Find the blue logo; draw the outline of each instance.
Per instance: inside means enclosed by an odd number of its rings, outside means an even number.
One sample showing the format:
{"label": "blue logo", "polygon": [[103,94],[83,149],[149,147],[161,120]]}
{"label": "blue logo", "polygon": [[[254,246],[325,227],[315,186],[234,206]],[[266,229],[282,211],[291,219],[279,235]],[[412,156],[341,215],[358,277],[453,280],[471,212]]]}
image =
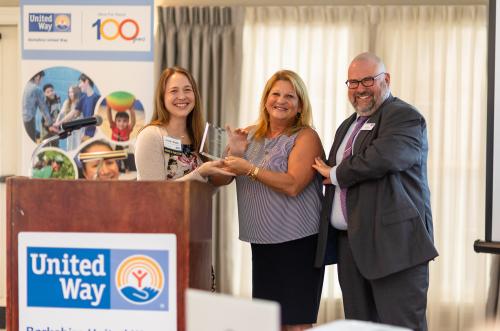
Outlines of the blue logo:
{"label": "blue logo", "polygon": [[29,22],[28,31],[31,32],[71,32],[71,14],[67,13],[28,13],[28,24]]}
{"label": "blue logo", "polygon": [[164,310],[168,310],[168,251],[101,249],[68,248],[27,247],[27,305],[34,307],[51,307],[105,309]]}

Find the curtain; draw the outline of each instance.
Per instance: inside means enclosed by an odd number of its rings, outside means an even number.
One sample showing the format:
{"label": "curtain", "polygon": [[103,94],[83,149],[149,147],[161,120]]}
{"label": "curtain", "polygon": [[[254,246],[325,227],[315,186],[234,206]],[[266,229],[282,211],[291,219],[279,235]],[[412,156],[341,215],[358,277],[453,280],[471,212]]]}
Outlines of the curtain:
{"label": "curtain", "polygon": [[[351,112],[347,99],[343,82],[347,74],[347,62],[359,52],[368,48],[369,17],[364,7],[352,6],[348,7],[247,7],[243,35],[243,60],[240,109],[238,116],[238,126],[245,127],[257,120],[260,98],[266,81],[276,70],[289,69],[296,71],[302,78],[308,88],[312,104],[314,124],[322,140],[324,146],[331,146],[336,128]],[[234,257],[237,268],[231,269],[234,280],[230,289],[233,294],[251,296],[251,255],[249,245],[235,240],[238,236],[237,227],[233,225],[231,229],[234,234],[226,239],[234,241]],[[336,268],[327,268],[325,278],[331,280],[324,283],[324,302],[341,303],[339,283],[333,280],[336,276]],[[319,318],[324,321],[333,319],[341,309],[330,304],[327,309],[323,303]]]}
{"label": "curtain", "polygon": [[[239,105],[240,82],[242,27],[244,19],[244,9],[240,7],[158,7],[158,30],[156,36],[156,76],[160,74],[163,69],[176,65],[186,68],[192,73],[198,85],[201,95],[205,120],[218,126],[223,126],[227,123],[234,123]],[[220,239],[227,237],[225,227],[220,224],[234,222],[235,191],[232,186],[217,193],[213,206],[213,256],[216,278],[217,289],[224,291],[224,284],[231,284],[231,280],[226,270],[232,269],[231,258],[232,252],[225,241]]]}
{"label": "curtain", "polygon": [[435,228],[435,238],[440,256],[430,267],[429,315],[430,325],[436,330],[462,330],[483,319],[488,285],[488,255],[474,253],[472,246],[475,240],[484,236],[485,195],[486,123],[486,106],[487,10],[485,6],[439,6],[435,7],[386,7],[375,14],[377,45],[375,51],[382,53],[392,71],[394,92],[415,105],[427,118],[430,149],[428,170]]}
{"label": "curtain", "polygon": [[488,293],[488,298],[486,306],[486,315],[488,319],[498,321],[500,324],[500,255],[495,255],[497,256],[493,256],[493,260],[491,265],[490,278],[490,285]]}
{"label": "curtain", "polygon": [[[313,119],[326,151],[330,149],[336,128],[353,111],[348,102],[345,84],[349,62],[357,53],[371,50],[383,59],[390,74],[393,94],[416,106],[427,120],[429,144],[428,172],[431,192],[436,245],[441,256],[430,263],[430,285],[428,297],[428,318],[430,330],[465,330],[484,319],[491,255],[473,253],[473,240],[484,237],[486,124],[486,112],[487,6],[345,6],[299,7],[247,7],[243,38],[243,62],[238,126],[247,126],[257,119],[260,96],[266,80],[276,71],[283,68],[294,70],[302,77],[307,85],[313,108]],[[251,264],[248,245],[238,242],[234,224],[229,231],[234,233],[226,239],[234,241],[231,294],[249,295],[251,273],[246,268]],[[320,323],[343,317],[340,291],[334,267],[327,267],[319,319]]]}
{"label": "curtain", "polygon": [[239,92],[241,57],[241,34],[244,9],[237,7],[158,7],[158,31],[156,35],[158,74],[165,68],[176,65],[186,68],[193,74],[201,93],[205,118],[209,122],[219,124],[231,119],[239,102]]}

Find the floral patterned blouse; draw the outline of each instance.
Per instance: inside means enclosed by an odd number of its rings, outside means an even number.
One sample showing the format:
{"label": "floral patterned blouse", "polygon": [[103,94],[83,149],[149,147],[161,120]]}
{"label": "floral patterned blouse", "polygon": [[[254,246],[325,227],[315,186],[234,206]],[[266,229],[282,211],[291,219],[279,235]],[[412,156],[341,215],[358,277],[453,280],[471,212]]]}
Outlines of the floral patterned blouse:
{"label": "floral patterned blouse", "polygon": [[198,153],[194,152],[191,145],[182,145],[182,151],[178,151],[168,147],[168,144],[164,141],[169,137],[167,130],[163,127],[151,125],[141,130],[137,138],[135,148],[135,159],[137,171],[137,180],[178,180],[191,173],[203,163]]}

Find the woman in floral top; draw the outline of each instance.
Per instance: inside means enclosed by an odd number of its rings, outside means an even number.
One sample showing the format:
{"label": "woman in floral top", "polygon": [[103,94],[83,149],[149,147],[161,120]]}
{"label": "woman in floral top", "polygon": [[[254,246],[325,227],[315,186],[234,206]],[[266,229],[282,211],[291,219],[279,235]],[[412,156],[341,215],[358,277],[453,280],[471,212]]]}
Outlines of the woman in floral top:
{"label": "woman in floral top", "polygon": [[219,174],[232,175],[219,167],[223,166],[221,161],[212,161],[204,163],[197,151],[200,149],[203,132],[204,122],[202,116],[200,95],[195,80],[187,70],[179,67],[174,67],[163,70],[156,91],[154,112],[150,124],[143,128],[138,135],[135,148],[135,158],[138,180],[184,180],[193,179],[201,181],[207,181],[208,176]]}

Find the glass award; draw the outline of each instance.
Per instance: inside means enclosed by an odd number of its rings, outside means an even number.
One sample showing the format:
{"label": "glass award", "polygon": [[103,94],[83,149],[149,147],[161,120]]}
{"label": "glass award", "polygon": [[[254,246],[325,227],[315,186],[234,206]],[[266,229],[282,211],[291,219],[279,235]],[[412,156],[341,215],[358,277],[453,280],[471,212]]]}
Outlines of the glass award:
{"label": "glass award", "polygon": [[200,153],[208,158],[215,160],[222,159],[228,142],[227,134],[225,129],[214,125],[207,122],[205,128],[202,140],[200,149]]}

